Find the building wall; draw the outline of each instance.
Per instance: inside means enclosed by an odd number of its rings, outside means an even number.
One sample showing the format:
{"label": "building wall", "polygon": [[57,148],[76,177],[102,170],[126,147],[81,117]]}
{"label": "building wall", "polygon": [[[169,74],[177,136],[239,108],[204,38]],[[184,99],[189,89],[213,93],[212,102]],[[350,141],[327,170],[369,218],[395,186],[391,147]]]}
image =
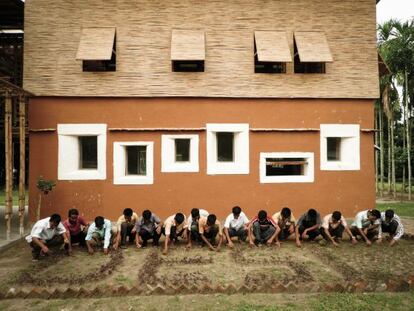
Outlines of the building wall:
{"label": "building wall", "polygon": [[[27,0],[25,6],[24,88],[39,96],[63,96],[172,97],[183,96],[206,97],[285,98],[362,98],[371,99],[379,97],[376,39],[376,4],[374,0],[281,0],[275,1],[253,0],[220,0],[198,1],[187,0],[165,1],[141,0],[67,0],[63,1]],[[325,32],[334,61],[327,64],[327,74],[294,74],[292,62],[287,64],[287,74],[254,74],[254,34],[255,30],[285,31],[289,39],[290,50],[293,56],[293,31],[320,31]],[[75,58],[79,43],[82,27],[101,27],[106,26],[116,27],[117,65],[116,72],[95,73],[82,71],[82,61]],[[176,73],[171,71],[171,33],[173,29],[205,31],[206,49],[205,73]]]}
{"label": "building wall", "polygon": [[[114,220],[128,206],[140,213],[147,208],[164,217],[181,210],[187,215],[192,207],[205,208],[223,218],[230,212],[232,206],[239,205],[251,218],[261,208],[273,213],[288,205],[297,216],[309,208],[316,208],[323,214],[340,209],[347,217],[352,216],[359,210],[375,207],[373,128],[373,100],[271,99],[154,98],[150,99],[136,98],[82,98],[38,97],[30,100],[29,107],[30,143],[30,176],[29,180],[30,202],[30,217],[33,221],[38,198],[35,184],[38,175],[57,180],[58,148],[57,124],[70,123],[107,123],[106,180],[58,181],[55,190],[43,198],[42,217],[57,211],[66,217],[67,209],[77,207],[90,221],[98,214]],[[184,132],[199,135],[199,173],[161,173],[161,135],[175,132],[154,131],[130,132],[126,131],[116,132],[112,128],[205,128],[207,123],[248,123],[251,128],[278,128],[287,129],[310,128],[315,130],[306,132],[260,132],[250,131],[250,173],[246,175],[206,175],[206,130]],[[323,124],[360,124],[360,171],[320,171],[320,133],[316,130]],[[113,143],[117,141],[154,141],[154,185],[113,185]],[[259,180],[259,152],[285,152],[289,151],[313,152],[315,160],[315,179],[313,183],[261,184]],[[41,129],[49,129],[44,132],[36,132]]]}

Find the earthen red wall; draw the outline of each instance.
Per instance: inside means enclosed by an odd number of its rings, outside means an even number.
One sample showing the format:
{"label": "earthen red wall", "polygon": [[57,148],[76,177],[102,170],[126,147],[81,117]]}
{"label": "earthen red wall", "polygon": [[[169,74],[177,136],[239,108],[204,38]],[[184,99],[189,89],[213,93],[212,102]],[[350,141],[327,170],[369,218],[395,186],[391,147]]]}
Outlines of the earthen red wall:
{"label": "earthen red wall", "polygon": [[[361,171],[321,171],[319,158],[320,150],[320,132],[274,132],[266,133],[250,132],[250,175],[206,175],[206,131],[199,132],[199,159],[200,171],[196,173],[161,173],[161,136],[164,132],[107,132],[107,179],[100,181],[58,181],[55,190],[43,199],[42,217],[57,211],[65,217],[68,209],[76,206],[90,221],[98,214],[114,220],[129,206],[139,213],[148,208],[163,217],[181,210],[187,215],[192,207],[205,208],[223,218],[230,212],[233,205],[240,205],[250,218],[260,209],[266,209],[270,214],[288,205],[297,216],[310,207],[318,209],[323,214],[339,209],[348,217],[353,216],[358,210],[371,208],[375,206],[373,132],[361,132]],[[349,124],[360,124],[362,129],[373,129],[373,100],[367,100],[251,99],[222,99],[178,98],[171,99],[67,98],[38,98],[30,99],[29,110],[29,125],[30,129],[57,128],[58,123],[104,123],[113,128],[205,127],[206,123],[249,123],[250,128],[319,128],[320,124],[338,123]],[[113,141],[154,141],[154,185],[113,185]],[[260,184],[259,179],[259,152],[284,152],[288,151],[315,152],[315,183]],[[40,174],[49,179],[57,180],[58,139],[56,131],[45,133],[30,133],[30,171],[29,184],[30,200],[29,205],[30,219],[33,220],[37,200],[36,179]]]}

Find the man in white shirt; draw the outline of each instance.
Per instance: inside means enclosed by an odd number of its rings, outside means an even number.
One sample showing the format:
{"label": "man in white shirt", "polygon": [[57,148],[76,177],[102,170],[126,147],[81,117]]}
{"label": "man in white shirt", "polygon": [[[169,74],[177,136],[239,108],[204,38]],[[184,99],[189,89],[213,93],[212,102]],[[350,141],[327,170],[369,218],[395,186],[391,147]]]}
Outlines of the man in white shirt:
{"label": "man in white shirt", "polygon": [[390,242],[389,245],[392,246],[403,236],[404,232],[404,228],[398,215],[395,214],[393,210],[389,209],[386,211],[381,213],[381,224],[378,237],[378,241],[381,242],[382,240],[382,233],[384,232],[389,233],[390,238]]}
{"label": "man in white shirt", "polygon": [[192,242],[196,242],[202,245],[202,241],[201,236],[199,233],[199,220],[201,217],[205,218],[209,216],[209,212],[203,209],[193,208],[188,218],[188,235],[189,237],[187,247],[190,248],[192,247]]}
{"label": "man in white shirt", "polygon": [[26,237],[26,240],[32,248],[32,253],[33,261],[37,261],[41,254],[46,255],[53,253],[49,248],[60,248],[64,243],[68,243],[66,236],[66,230],[61,221],[61,216],[58,214],[54,214],[47,218],[43,219],[36,222],[31,231],[31,234]]}
{"label": "man in white shirt", "polygon": [[352,245],[357,243],[356,237],[352,233],[345,219],[339,211],[335,211],[331,214],[328,214],[323,218],[322,225],[320,230],[321,234],[326,241],[331,241],[336,248],[339,244],[338,243],[342,238],[344,230],[346,231],[351,238]]}
{"label": "man in white shirt", "polygon": [[351,231],[354,236],[362,236],[368,247],[372,244],[371,240],[377,239],[379,228],[381,221],[380,222],[381,215],[379,211],[375,209],[369,210],[359,212],[356,216],[354,221],[351,227]]}
{"label": "man in white shirt", "polygon": [[94,251],[94,247],[101,246],[103,241],[103,251],[106,256],[109,252],[109,247],[111,242],[111,238],[113,238],[112,229],[112,225],[111,220],[105,219],[101,216],[96,216],[94,223],[91,224],[88,229],[87,235],[85,239],[89,254],[93,255]]}
{"label": "man in white shirt", "polygon": [[165,221],[163,225],[162,232],[165,236],[163,255],[167,255],[168,251],[170,245],[174,243],[178,240],[178,237],[180,237],[188,243],[187,237],[187,233],[188,223],[186,217],[181,213],[176,213],[176,214],[169,216]]}
{"label": "man in white shirt", "polygon": [[224,228],[224,232],[228,242],[228,246],[232,249],[234,245],[231,238],[236,237],[241,241],[246,241],[248,234],[247,228],[249,223],[249,220],[239,206],[232,207],[232,213],[228,215],[225,221]]}

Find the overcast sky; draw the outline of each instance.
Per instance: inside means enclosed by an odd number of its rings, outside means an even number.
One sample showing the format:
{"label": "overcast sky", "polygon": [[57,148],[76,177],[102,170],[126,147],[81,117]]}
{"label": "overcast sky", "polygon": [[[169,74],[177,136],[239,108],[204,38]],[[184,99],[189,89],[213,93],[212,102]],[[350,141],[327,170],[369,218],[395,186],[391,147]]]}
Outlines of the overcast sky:
{"label": "overcast sky", "polygon": [[377,4],[377,23],[381,24],[382,23],[392,18],[398,19],[404,21],[410,19],[414,17],[414,0],[381,0],[379,4]]}

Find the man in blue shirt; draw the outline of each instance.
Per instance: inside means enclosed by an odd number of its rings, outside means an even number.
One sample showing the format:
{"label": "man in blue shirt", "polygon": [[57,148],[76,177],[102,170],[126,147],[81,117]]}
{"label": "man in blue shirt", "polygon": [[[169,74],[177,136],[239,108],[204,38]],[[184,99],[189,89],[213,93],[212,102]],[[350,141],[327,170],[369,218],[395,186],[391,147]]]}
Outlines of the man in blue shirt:
{"label": "man in blue shirt", "polygon": [[93,255],[94,251],[94,247],[103,245],[103,251],[106,256],[109,252],[109,246],[111,242],[112,230],[112,225],[110,220],[105,219],[101,216],[97,216],[94,223],[91,224],[88,229],[87,235],[85,239],[89,254]]}

